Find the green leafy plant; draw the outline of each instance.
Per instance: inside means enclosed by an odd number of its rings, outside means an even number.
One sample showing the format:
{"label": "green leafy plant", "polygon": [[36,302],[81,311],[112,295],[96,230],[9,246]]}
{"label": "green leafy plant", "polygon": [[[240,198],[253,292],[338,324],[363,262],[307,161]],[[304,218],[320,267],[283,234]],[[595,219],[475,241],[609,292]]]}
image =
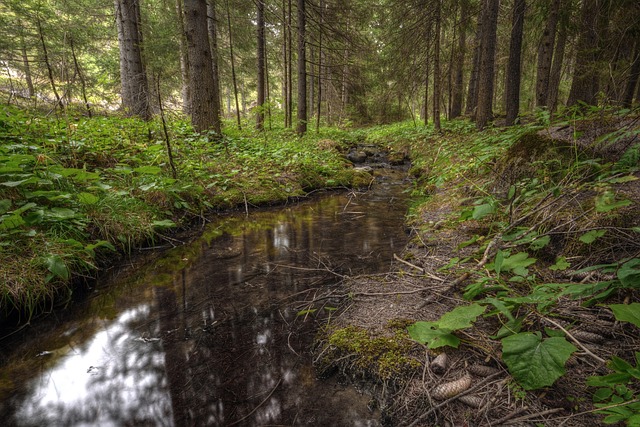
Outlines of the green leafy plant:
{"label": "green leafy plant", "polygon": [[635,352],[636,366],[620,358],[614,356],[608,364],[613,373],[602,376],[595,376],[588,378],[587,385],[598,388],[593,395],[594,406],[601,408],[598,413],[605,415],[604,424],[614,424],[622,422],[629,426],[640,426],[640,395],[637,389],[637,383],[640,379],[640,352]]}
{"label": "green leafy plant", "polygon": [[446,313],[437,321],[432,322],[420,321],[413,324],[408,327],[408,332],[412,339],[422,344],[427,344],[429,348],[433,349],[445,346],[458,347],[460,343],[460,339],[454,334],[455,331],[465,329],[471,327],[476,318],[485,311],[485,307],[479,304],[472,304],[470,305],[457,307],[451,311]]}

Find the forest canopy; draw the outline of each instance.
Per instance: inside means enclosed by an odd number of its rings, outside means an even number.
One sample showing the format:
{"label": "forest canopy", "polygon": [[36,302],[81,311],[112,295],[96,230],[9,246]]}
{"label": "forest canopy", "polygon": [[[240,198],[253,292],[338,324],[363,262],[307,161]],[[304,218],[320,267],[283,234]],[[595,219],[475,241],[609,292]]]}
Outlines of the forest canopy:
{"label": "forest canopy", "polygon": [[345,0],[211,0],[204,2],[189,0],[98,0],[5,0],[0,7],[0,87],[6,102],[50,108],[80,106],[88,116],[97,111],[117,111],[147,119],[164,108],[189,115],[195,130],[211,129],[220,134],[221,117],[255,116],[256,127],[264,126],[264,116],[278,113],[285,126],[305,132],[310,126],[385,123],[411,118],[432,120],[438,129],[440,118],[471,117],[480,129],[497,117],[512,125],[521,114],[542,111],[549,115],[566,106],[611,105],[629,108],[640,95],[640,3],[630,0]]}

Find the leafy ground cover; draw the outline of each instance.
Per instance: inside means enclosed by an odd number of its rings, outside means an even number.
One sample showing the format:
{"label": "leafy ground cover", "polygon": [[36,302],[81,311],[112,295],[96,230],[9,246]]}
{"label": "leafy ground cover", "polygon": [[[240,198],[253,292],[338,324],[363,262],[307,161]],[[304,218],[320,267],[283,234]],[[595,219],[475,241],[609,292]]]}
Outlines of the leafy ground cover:
{"label": "leafy ground cover", "polygon": [[[348,280],[349,289],[342,314],[335,316],[319,338],[317,363],[322,373],[338,371],[373,390],[389,425],[553,425],[578,426],[623,423],[640,426],[640,406],[638,337],[640,298],[640,202],[639,144],[640,123],[636,111],[598,111],[587,115],[569,114],[554,123],[536,122],[507,129],[495,128],[478,134],[464,121],[447,123],[442,134],[405,125],[396,143],[408,147],[414,160],[416,204],[410,212],[413,242],[398,259],[398,268],[384,277],[359,277]],[[382,376],[369,348],[384,339],[413,341],[414,346],[403,344],[402,363],[394,374]],[[349,346],[345,334],[355,331],[363,353]],[[394,138],[383,130],[371,130],[371,138]],[[380,364],[389,367],[385,358],[380,357]]]}
{"label": "leafy ground cover", "polygon": [[[172,243],[171,232],[186,227],[215,210],[238,208],[246,209],[266,203],[277,203],[304,196],[313,190],[357,184],[358,175],[341,153],[355,140],[349,133],[331,129],[299,138],[290,131],[278,127],[260,134],[250,129],[241,131],[230,125],[221,139],[194,133],[187,123],[179,118],[169,121],[166,134],[160,121],[148,122],[118,117],[49,116],[44,113],[0,106],[0,310],[4,315],[16,309],[29,319],[33,314],[69,297],[74,280],[94,276],[101,265],[142,245],[159,246]],[[173,157],[173,168],[169,158],[167,137]]]}

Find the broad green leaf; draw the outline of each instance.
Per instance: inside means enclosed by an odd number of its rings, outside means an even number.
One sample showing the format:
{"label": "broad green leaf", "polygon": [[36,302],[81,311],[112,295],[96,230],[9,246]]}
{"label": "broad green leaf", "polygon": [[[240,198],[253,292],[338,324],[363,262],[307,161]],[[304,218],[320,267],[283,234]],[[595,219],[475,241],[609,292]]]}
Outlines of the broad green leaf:
{"label": "broad green leaf", "polygon": [[623,264],[617,272],[617,276],[623,286],[627,287],[631,287],[635,288],[640,287],[640,259],[635,258]]}
{"label": "broad green leaf", "polygon": [[38,181],[38,179],[34,177],[30,177],[23,180],[15,181],[9,181],[0,183],[0,185],[3,185],[7,187],[17,187],[21,185],[26,184],[34,183]]}
{"label": "broad green leaf", "polygon": [[450,330],[439,329],[436,322],[425,322],[421,321],[411,325],[407,329],[410,337],[421,344],[428,344],[428,347],[432,349],[447,346],[457,348],[460,342],[459,338],[452,334]]}
{"label": "broad green leaf", "polygon": [[4,199],[0,200],[0,216],[8,211],[9,211],[12,205],[11,200],[7,199]]}
{"label": "broad green leaf", "polygon": [[590,244],[592,243],[599,238],[605,235],[606,234],[606,230],[592,230],[579,237],[580,241],[586,244]]}
{"label": "broad green leaf", "polygon": [[451,330],[451,331],[469,328],[479,315],[480,315],[485,311],[485,307],[479,304],[472,304],[470,305],[457,307],[451,311],[446,313],[436,322],[439,328]]}
{"label": "broad green leaf", "polygon": [[91,193],[86,192],[82,192],[77,195],[77,197],[79,202],[83,204],[89,205],[93,205],[97,203],[100,200],[99,197]]}
{"label": "broad green leaf", "polygon": [[597,198],[595,203],[597,212],[608,212],[612,210],[632,204],[632,201],[626,199],[615,201],[615,194],[611,191],[607,191]]}
{"label": "broad green leaf", "polygon": [[532,390],[552,385],[555,381],[565,373],[564,365],[573,352],[578,350],[564,338],[556,337],[543,339],[539,332],[535,333],[526,332],[513,335],[502,339],[503,353],[503,359],[508,367],[510,372],[522,387],[527,390]]}
{"label": "broad green leaf", "polygon": [[485,203],[475,207],[472,214],[472,218],[478,220],[483,218],[486,216],[495,212],[495,205],[492,203]]}
{"label": "broad green leaf", "polygon": [[20,227],[25,224],[24,219],[19,215],[15,215],[8,216],[0,219],[0,231],[5,231],[14,229]]}
{"label": "broad green leaf", "polygon": [[[523,273],[522,270],[531,265],[535,263],[538,260],[534,258],[529,258],[528,253],[524,252],[519,252],[504,259],[502,266],[502,271],[511,271],[518,270],[518,274]],[[528,273],[524,272],[525,273],[520,275],[525,275]]]}
{"label": "broad green leaf", "polygon": [[75,218],[77,213],[75,210],[70,209],[66,208],[55,207],[45,212],[45,216],[59,220],[63,220]]}
{"label": "broad green leaf", "polygon": [[[498,250],[496,254],[495,260],[494,263],[494,270],[499,277],[502,267],[505,258],[505,254],[502,250]],[[507,255],[508,257],[508,252]]]}
{"label": "broad green leaf", "polygon": [[156,175],[160,174],[161,170],[161,168],[157,166],[140,166],[142,167],[135,168],[134,171],[141,174],[145,174]]}
{"label": "broad green leaf", "polygon": [[615,316],[618,321],[622,321],[629,322],[633,324],[638,327],[640,327],[640,303],[633,303],[629,304],[611,304],[607,306],[613,311]]}
{"label": "broad green leaf", "polygon": [[153,226],[159,228],[171,228],[176,227],[176,223],[171,220],[165,219],[166,220],[161,220],[153,221]]}
{"label": "broad green leaf", "polygon": [[551,270],[554,271],[563,271],[567,269],[571,264],[566,261],[566,257],[562,256],[558,258],[557,257],[556,263],[548,268]]}
{"label": "broad green leaf", "polygon": [[70,279],[70,273],[68,268],[66,264],[62,258],[58,255],[49,255],[45,260],[45,264],[50,272],[56,277],[66,280]]}
{"label": "broad green leaf", "polygon": [[536,239],[531,243],[529,247],[533,250],[537,250],[541,249],[550,243],[550,236],[546,235]]}

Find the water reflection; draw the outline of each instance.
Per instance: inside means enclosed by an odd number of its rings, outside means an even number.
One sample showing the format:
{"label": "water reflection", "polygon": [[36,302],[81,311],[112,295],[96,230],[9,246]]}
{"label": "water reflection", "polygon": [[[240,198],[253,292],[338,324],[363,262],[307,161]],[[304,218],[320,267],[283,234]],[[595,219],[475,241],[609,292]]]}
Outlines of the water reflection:
{"label": "water reflection", "polygon": [[351,274],[383,270],[406,241],[401,225],[406,208],[399,185],[388,182],[375,186],[375,191],[363,196],[340,195],[275,211],[253,214],[248,218],[228,218],[209,227],[202,236],[187,245],[171,250],[152,262],[139,266],[127,276],[114,279],[88,301],[58,318],[32,326],[26,333],[4,340],[0,372],[0,417],[9,425],[115,425],[377,425],[376,416],[366,408],[366,398],[332,381],[316,381],[306,353],[314,331],[304,327],[285,299],[305,289],[330,286],[338,277],[332,273]]}

